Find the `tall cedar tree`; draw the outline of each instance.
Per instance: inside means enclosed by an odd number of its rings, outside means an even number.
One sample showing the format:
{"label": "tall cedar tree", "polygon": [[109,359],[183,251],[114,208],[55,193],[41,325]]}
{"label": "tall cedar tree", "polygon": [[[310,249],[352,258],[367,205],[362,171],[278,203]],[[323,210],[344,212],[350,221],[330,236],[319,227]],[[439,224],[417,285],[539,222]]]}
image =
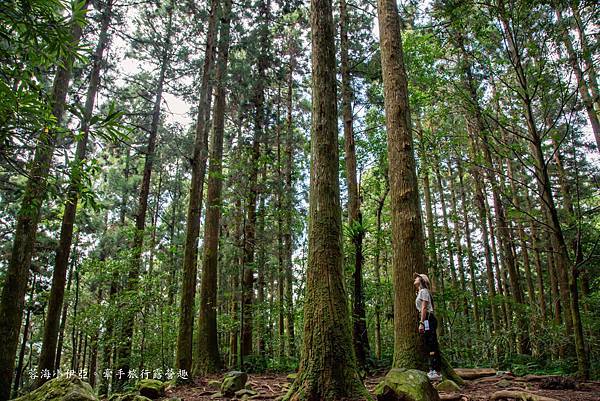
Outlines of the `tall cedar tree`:
{"label": "tall cedar tree", "polygon": [[183,274],[180,307],[180,314],[176,356],[176,368],[191,373],[192,365],[192,347],[195,293],[196,289],[198,240],[200,228],[200,220],[202,205],[202,198],[206,165],[208,141],[206,128],[209,104],[209,99],[211,95],[211,76],[213,68],[217,27],[217,12],[219,5],[219,0],[210,0],[210,7],[202,81],[200,90],[193,155],[191,159],[192,173],[186,221],[186,229],[183,265]]}
{"label": "tall cedar tree", "polygon": [[334,29],[331,0],[311,0],[312,59],[312,111],[310,192],[309,200],[308,259],[305,296],[303,349],[297,378],[286,396],[285,400],[332,400],[368,398],[368,394],[358,375],[352,343],[342,264],[341,233],[341,216],[339,178],[335,61]]}
{"label": "tall cedar tree", "polygon": [[194,375],[217,372],[221,367],[222,363],[219,353],[217,331],[217,289],[219,242],[219,234],[221,211],[223,141],[225,114],[225,86],[229,49],[232,0],[224,0],[220,25],[220,32],[216,76],[216,92],[210,155],[204,240],[203,266],[200,295],[200,309],[198,321],[198,358],[195,362]]}
{"label": "tall cedar tree", "polygon": [[415,308],[414,303],[413,272],[425,272],[425,250],[418,190],[407,86],[407,78],[404,64],[399,17],[396,2],[392,0],[378,0],[378,11],[387,136],[391,203],[392,257],[394,295],[394,347],[393,368],[424,368],[424,358],[420,357],[423,353],[414,351],[422,349],[415,328]]}
{"label": "tall cedar tree", "polygon": [[354,248],[353,297],[352,317],[353,323],[353,336],[354,348],[358,365],[365,368],[369,350],[369,344],[367,330],[362,278],[362,268],[364,259],[363,252],[363,239],[362,216],[360,208],[360,193],[357,180],[357,166],[355,144],[353,128],[352,93],[351,74],[348,55],[349,47],[348,31],[349,17],[347,10],[346,0],[340,0],[340,47],[342,90],[342,112],[344,135],[345,162],[348,190],[348,220]]}
{"label": "tall cedar tree", "polygon": [[242,358],[252,354],[253,344],[253,318],[255,259],[257,211],[257,203],[259,195],[259,181],[260,147],[265,127],[265,98],[266,72],[269,65],[269,61],[267,52],[269,45],[270,0],[261,0],[259,8],[262,20],[259,28],[260,34],[259,54],[257,61],[257,75],[254,88],[253,102],[254,110],[254,136],[252,142],[250,165],[250,170],[248,180],[249,189],[246,201],[246,221],[244,233],[243,264],[242,307],[242,325],[241,354]]}
{"label": "tall cedar tree", "polygon": [[[17,348],[31,261],[36,240],[42,205],[47,193],[47,182],[55,148],[61,134],[60,126],[63,118],[74,58],[74,52],[68,52],[57,70],[54,80],[50,100],[52,104],[52,113],[57,122],[55,127],[46,127],[37,140],[35,154],[30,166],[29,175],[17,217],[12,249],[0,302],[0,339],[0,401],[8,400],[13,376]],[[81,22],[75,19],[76,12],[74,9],[72,21],[71,45],[74,50],[78,45],[83,32]],[[87,1],[81,6],[84,11],[89,7]]]}
{"label": "tall cedar tree", "polygon": [[48,302],[48,310],[46,315],[43,342],[38,364],[38,386],[47,380],[47,376],[40,373],[45,370],[52,371],[59,364],[55,363],[61,311],[62,312],[68,263],[70,259],[72,240],[80,187],[82,179],[82,164],[86,156],[90,127],[90,123],[100,82],[100,74],[102,66],[103,55],[108,43],[108,30],[112,14],[113,0],[108,0],[103,5],[100,30],[98,42],[92,58],[92,67],[83,116],[80,129],[81,137],[77,145],[74,163],[72,168],[69,187],[67,191],[67,197],[63,214],[59,243],[56,252],[51,291]]}

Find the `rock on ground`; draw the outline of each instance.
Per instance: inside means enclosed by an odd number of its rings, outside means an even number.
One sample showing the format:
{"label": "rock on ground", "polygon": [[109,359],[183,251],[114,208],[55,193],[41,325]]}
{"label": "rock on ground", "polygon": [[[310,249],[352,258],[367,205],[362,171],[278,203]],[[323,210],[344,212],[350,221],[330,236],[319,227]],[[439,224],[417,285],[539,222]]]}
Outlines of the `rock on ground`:
{"label": "rock on ground", "polygon": [[374,392],[378,401],[441,401],[437,391],[433,386],[424,372],[418,370],[406,369],[391,369],[381,382],[376,387]]}
{"label": "rock on ground", "polygon": [[233,396],[236,391],[243,389],[249,376],[246,373],[237,371],[232,371],[225,374],[221,387],[221,393],[226,396]]}
{"label": "rock on ground", "polygon": [[151,399],[156,399],[164,396],[165,392],[165,385],[162,381],[151,379],[143,379],[138,382],[138,387],[140,395],[144,396]]}
{"label": "rock on ground", "polygon": [[435,386],[436,389],[441,392],[450,393],[458,392],[460,391],[460,387],[453,381],[448,379],[445,379]]}
{"label": "rock on ground", "polygon": [[14,400],[15,401],[99,401],[92,388],[88,383],[83,381],[77,376],[62,376],[57,378],[50,380],[37,389],[25,395]]}

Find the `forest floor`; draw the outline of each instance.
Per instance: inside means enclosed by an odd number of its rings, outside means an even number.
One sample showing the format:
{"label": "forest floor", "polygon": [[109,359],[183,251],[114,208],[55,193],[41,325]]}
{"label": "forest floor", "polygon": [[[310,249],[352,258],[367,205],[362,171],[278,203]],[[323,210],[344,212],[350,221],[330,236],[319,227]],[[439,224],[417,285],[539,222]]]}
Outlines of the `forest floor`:
{"label": "forest floor", "polygon": [[[461,389],[460,393],[450,394],[440,393],[442,400],[451,401],[485,401],[493,399],[498,400],[518,400],[525,399],[535,401],[600,401],[600,382],[580,382],[561,376],[544,376],[530,375],[522,377],[516,377],[509,373],[504,374],[478,378],[473,380],[465,380],[465,384]],[[285,394],[290,384],[285,374],[250,374],[247,382],[258,394],[248,399],[257,400],[276,400]],[[221,381],[223,375],[213,375],[196,380],[193,385],[183,386],[167,390],[167,395],[162,400],[177,397],[185,401],[200,401],[223,400],[228,398],[214,397],[220,390],[208,384],[212,381]],[[365,384],[371,393],[386,373],[384,371],[366,378]],[[516,398],[524,396],[524,392],[535,396],[531,398]],[[494,397],[499,396],[503,391],[506,397]]]}

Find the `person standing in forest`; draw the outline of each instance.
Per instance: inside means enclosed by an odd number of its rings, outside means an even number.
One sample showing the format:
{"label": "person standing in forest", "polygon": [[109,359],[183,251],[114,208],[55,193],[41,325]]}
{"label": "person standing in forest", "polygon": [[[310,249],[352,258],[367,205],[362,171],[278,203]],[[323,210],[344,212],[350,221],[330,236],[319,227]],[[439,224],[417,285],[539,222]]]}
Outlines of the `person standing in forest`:
{"label": "person standing in forest", "polygon": [[428,354],[430,371],[427,376],[432,380],[441,380],[441,360],[438,340],[436,332],[437,328],[437,320],[434,314],[433,303],[433,299],[430,290],[430,281],[427,275],[423,274],[414,273],[414,283],[417,293],[415,304],[418,312],[418,330],[425,344],[425,349]]}

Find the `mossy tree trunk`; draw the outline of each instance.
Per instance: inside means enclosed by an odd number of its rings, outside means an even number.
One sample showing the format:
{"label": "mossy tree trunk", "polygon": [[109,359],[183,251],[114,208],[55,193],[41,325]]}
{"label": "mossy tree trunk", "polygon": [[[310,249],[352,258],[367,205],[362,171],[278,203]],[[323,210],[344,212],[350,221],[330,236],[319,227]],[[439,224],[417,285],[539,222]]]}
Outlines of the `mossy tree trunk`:
{"label": "mossy tree trunk", "polygon": [[395,292],[394,303],[394,350],[393,367],[402,368],[424,367],[424,359],[419,352],[415,352],[420,346],[415,328],[415,319],[416,313],[414,303],[413,272],[422,272],[426,269],[424,257],[425,251],[416,170],[407,87],[407,78],[404,65],[399,16],[396,2],[392,0],[378,0],[378,12],[386,123],[388,142],[389,174],[390,182],[392,233],[392,253],[393,283]]}
{"label": "mossy tree trunk", "polygon": [[334,32],[331,0],[311,0],[312,51],[312,108],[309,230],[308,234],[309,242],[304,313],[304,326],[303,347],[298,376],[285,398],[287,400],[332,400],[368,398],[368,394],[358,375],[353,349],[342,265],[341,222],[338,151]]}
{"label": "mossy tree trunk", "polygon": [[197,272],[197,259],[204,180],[206,165],[208,142],[206,125],[209,113],[211,95],[211,76],[214,62],[217,25],[217,12],[220,0],[210,0],[210,14],[208,20],[204,64],[196,126],[194,148],[191,160],[192,172],[186,220],[186,228],[183,264],[183,273],[180,303],[180,314],[177,343],[176,360],[176,368],[190,372],[192,368],[192,346],[195,296]]}
{"label": "mossy tree trunk", "polygon": [[222,364],[218,346],[217,325],[217,288],[220,220],[221,216],[222,168],[225,109],[225,81],[228,61],[231,13],[232,0],[224,0],[221,19],[216,76],[216,89],[215,106],[213,114],[213,128],[211,136],[211,148],[206,206],[206,215],[204,239],[203,267],[200,294],[200,311],[198,321],[198,358],[195,364],[194,375],[217,372]]}

